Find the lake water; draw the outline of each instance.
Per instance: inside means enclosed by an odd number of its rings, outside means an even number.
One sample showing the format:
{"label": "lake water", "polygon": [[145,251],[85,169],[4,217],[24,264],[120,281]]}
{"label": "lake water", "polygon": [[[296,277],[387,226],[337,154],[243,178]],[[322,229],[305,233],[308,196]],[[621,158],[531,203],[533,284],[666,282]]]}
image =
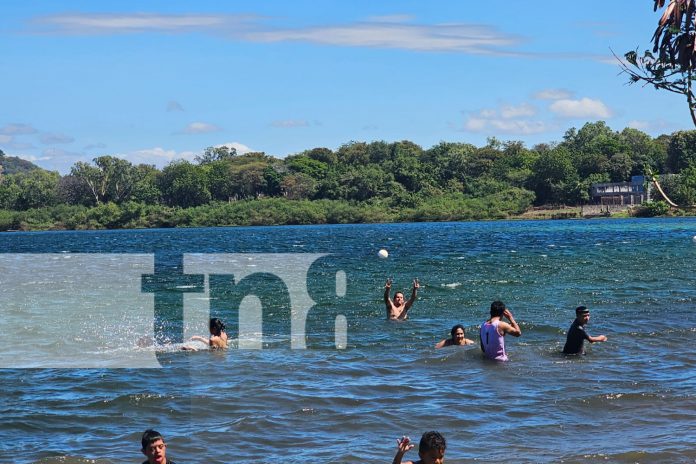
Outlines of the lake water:
{"label": "lake water", "polygon": [[[0,268],[3,292],[0,325],[0,463],[142,463],[139,439],[143,430],[152,427],[166,435],[169,457],[177,462],[256,463],[333,463],[392,462],[397,437],[407,435],[417,442],[423,431],[438,430],[447,438],[446,462],[674,463],[696,461],[696,286],[696,219],[478,222],[75,232],[3,233],[0,243]],[[522,338],[507,338],[509,363],[485,362],[477,346],[433,349],[456,322],[464,324],[468,337],[478,341],[477,330],[495,299],[504,300],[522,327]],[[577,305],[591,308],[590,334],[607,334],[608,342],[587,346],[587,355],[568,359],[560,353]],[[387,277],[394,277],[394,288],[408,292],[413,277],[423,286],[407,322],[386,322],[382,293]],[[180,352],[181,343],[194,333],[205,335],[208,315],[225,319],[232,342],[228,352]],[[381,247],[390,251],[388,260],[376,256]],[[414,449],[405,458],[418,459]]]}

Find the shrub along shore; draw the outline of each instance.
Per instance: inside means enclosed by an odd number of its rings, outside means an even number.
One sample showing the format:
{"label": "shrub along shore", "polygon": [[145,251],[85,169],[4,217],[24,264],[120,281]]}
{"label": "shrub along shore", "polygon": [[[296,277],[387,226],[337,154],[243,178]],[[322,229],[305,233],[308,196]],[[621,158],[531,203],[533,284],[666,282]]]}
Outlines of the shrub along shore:
{"label": "shrub along shore", "polygon": [[0,231],[120,229],[149,228],[240,226],[329,224],[482,220],[513,218],[523,213],[532,205],[533,193],[520,189],[511,189],[503,192],[476,198],[468,198],[461,194],[454,193],[431,198],[416,206],[396,208],[379,201],[365,202],[351,202],[340,200],[290,200],[283,198],[269,198],[209,204],[187,208],[152,205],[130,202],[122,204],[108,203],[93,207],[62,205],[18,211],[0,210]]}

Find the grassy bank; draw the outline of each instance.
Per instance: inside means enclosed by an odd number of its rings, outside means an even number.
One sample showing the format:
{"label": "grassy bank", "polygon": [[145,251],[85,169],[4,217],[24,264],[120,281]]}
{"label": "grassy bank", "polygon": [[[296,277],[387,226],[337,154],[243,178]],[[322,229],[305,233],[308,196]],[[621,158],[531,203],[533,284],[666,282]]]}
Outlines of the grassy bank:
{"label": "grassy bank", "polygon": [[290,200],[283,198],[270,198],[223,203],[213,203],[199,207],[185,208],[141,204],[132,202],[121,204],[108,203],[93,207],[61,205],[53,207],[18,211],[0,210],[0,231],[17,230],[69,230],[190,227],[324,224],[399,222],[447,221],[502,219],[516,217],[530,208],[533,198],[530,192],[519,189],[512,189],[498,193],[476,198],[467,197],[462,194],[449,194],[426,199],[413,206],[397,207],[384,201],[352,202],[340,200]]}

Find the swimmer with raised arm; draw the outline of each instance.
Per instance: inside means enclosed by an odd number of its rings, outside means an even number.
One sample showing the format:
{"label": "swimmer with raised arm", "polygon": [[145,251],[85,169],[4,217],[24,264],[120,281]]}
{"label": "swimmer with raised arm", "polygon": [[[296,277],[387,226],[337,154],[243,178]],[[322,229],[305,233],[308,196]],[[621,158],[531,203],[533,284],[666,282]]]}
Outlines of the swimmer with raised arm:
{"label": "swimmer with raised arm", "polygon": [[394,293],[394,300],[390,298],[392,279],[388,279],[385,285],[384,298],[386,309],[387,320],[406,320],[408,317],[408,312],[417,298],[417,292],[420,287],[417,277],[413,282],[412,293],[410,299],[406,301],[402,292],[398,291]]}
{"label": "swimmer with raised arm", "polygon": [[409,438],[404,436],[401,440],[397,439],[397,452],[391,464],[440,464],[444,463],[444,456],[446,448],[446,440],[441,434],[435,431],[430,431],[423,434],[419,443],[418,452],[420,459],[417,461],[410,461],[402,462],[402,459],[406,452],[414,447]]}
{"label": "swimmer with raised arm", "polygon": [[448,346],[462,346],[474,344],[474,340],[469,339],[465,337],[465,331],[463,325],[459,324],[453,326],[451,330],[451,338],[442,340],[435,345],[435,348],[442,348]]}
{"label": "swimmer with raised arm", "polygon": [[[192,341],[199,341],[208,345],[212,349],[226,349],[228,346],[228,338],[225,329],[224,323],[219,318],[211,318],[209,325],[210,336],[207,338],[200,336],[194,336],[189,339]],[[195,348],[189,347],[185,347],[182,349],[195,351]]]}

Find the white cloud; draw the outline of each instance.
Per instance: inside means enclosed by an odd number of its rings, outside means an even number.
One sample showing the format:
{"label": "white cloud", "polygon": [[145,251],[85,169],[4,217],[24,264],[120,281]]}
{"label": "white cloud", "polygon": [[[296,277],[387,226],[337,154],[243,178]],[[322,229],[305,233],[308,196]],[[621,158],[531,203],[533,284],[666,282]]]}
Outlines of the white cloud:
{"label": "white cloud", "polygon": [[179,133],[188,134],[201,134],[208,133],[217,132],[221,130],[221,128],[213,124],[206,123],[202,122],[193,122],[185,127],[183,130],[179,131]]}
{"label": "white cloud", "polygon": [[518,106],[509,106],[511,105],[501,107],[500,113],[503,118],[507,119],[532,116],[536,114],[536,108],[530,104],[526,103]]}
{"label": "white cloud", "polygon": [[88,161],[82,154],[49,148],[43,151],[40,155],[30,154],[23,151],[14,151],[11,153],[5,152],[9,156],[15,156],[38,165],[44,169],[57,171],[64,175],[69,173],[71,167],[75,162],[83,160]]}
{"label": "white cloud", "polygon": [[598,55],[593,57],[594,61],[596,61],[600,63],[617,67],[619,67],[620,69],[621,63],[615,56],[611,55]]}
{"label": "white cloud", "polygon": [[648,121],[640,120],[634,120],[628,121],[627,126],[628,127],[651,133],[660,132],[670,132],[674,131],[674,125],[662,119],[652,120]]}
{"label": "white cloud", "polygon": [[279,120],[278,121],[274,121],[270,124],[274,127],[281,128],[287,128],[306,127],[310,124],[305,120]]}
{"label": "white cloud", "polygon": [[464,124],[464,129],[468,131],[475,132],[482,132],[486,129],[489,119],[489,118],[481,116],[482,117],[471,116],[467,118]]}
{"label": "white cloud", "polygon": [[472,132],[486,132],[500,134],[528,135],[533,134],[544,133],[554,128],[542,120],[520,120],[498,119],[489,119],[473,117],[469,117],[465,122],[464,126],[465,130]]}
{"label": "white cloud", "polygon": [[537,113],[536,108],[528,102],[517,106],[507,105],[503,105],[499,108],[493,109],[490,108],[481,110],[477,113],[471,113],[467,115],[463,127],[465,131],[495,134],[505,134],[526,135],[546,132],[554,128],[544,121],[529,119]]}
{"label": "white cloud", "polygon": [[38,131],[33,127],[31,125],[18,123],[11,123],[13,124],[8,124],[0,128],[0,135],[20,135],[33,134]]}
{"label": "white cloud", "polygon": [[561,99],[552,103],[549,108],[552,112],[559,116],[569,118],[610,118],[612,114],[608,107],[602,101],[584,97],[579,100]]}
{"label": "white cloud", "polygon": [[13,137],[9,135],[6,135],[0,134],[0,143],[7,144],[5,143],[10,143],[13,139]]}
{"label": "white cloud", "polygon": [[23,155],[15,155],[18,157],[27,161],[34,163],[41,161],[47,161],[53,159],[53,156],[40,156],[21,154]]}
{"label": "white cloud", "polygon": [[253,150],[247,146],[238,142],[228,142],[219,145],[215,145],[216,148],[225,147],[227,147],[236,149],[237,153],[241,155],[242,154],[248,153],[253,151],[255,150]]}
{"label": "white cloud", "polygon": [[513,50],[526,40],[519,36],[499,31],[493,26],[478,24],[414,24],[412,15],[383,15],[369,18],[365,21],[346,24],[298,28],[272,28],[260,22],[261,17],[250,15],[170,15],[142,14],[60,14],[37,17],[33,22],[40,33],[83,35],[127,34],[151,32],[166,33],[188,33],[193,32],[227,36],[232,39],[254,42],[305,42],[326,45],[399,49],[422,51],[444,51],[477,54],[508,55],[523,55]]}
{"label": "white cloud", "polygon": [[630,120],[632,121],[628,121],[627,126],[628,127],[640,130],[647,130],[651,128],[651,123],[648,121]]}
{"label": "white cloud", "polygon": [[71,34],[101,35],[108,34],[141,33],[150,31],[173,32],[198,31],[219,28],[230,22],[230,16],[218,15],[169,15],[141,13],[139,14],[60,14],[38,17],[34,21],[37,25],[47,28],[52,32]]}
{"label": "white cloud", "polygon": [[567,90],[563,89],[552,89],[545,89],[537,92],[532,96],[536,99],[545,100],[553,100],[568,99],[572,97],[573,93]]}
{"label": "white cloud", "polygon": [[65,144],[74,142],[74,138],[63,134],[50,134],[41,134],[40,139],[41,143],[48,145],[59,144]]}
{"label": "white cloud", "polygon": [[355,24],[297,29],[250,31],[243,36],[249,41],[268,42],[297,41],[329,45],[397,49],[431,52],[436,51],[444,51],[476,54],[507,55],[521,55],[507,48],[517,45],[524,40],[520,37],[500,32],[491,26],[471,24],[444,24],[424,25],[387,22],[364,22]]}
{"label": "white cloud", "polygon": [[[202,151],[183,151],[169,150],[158,146],[153,148],[138,150],[131,152],[114,155],[130,161],[133,165],[142,164],[154,165],[160,169],[172,161],[177,160],[185,160],[194,162],[196,157],[201,155]],[[236,142],[228,142],[214,146],[219,147],[226,146],[235,148],[238,154],[242,154],[254,151],[246,145]]]}
{"label": "white cloud", "polygon": [[129,161],[134,165],[141,164],[150,164],[160,168],[172,161],[182,159],[190,161],[193,161],[195,157],[200,154],[199,152],[189,151],[183,151],[179,152],[175,150],[169,150],[159,147],[154,148],[138,150],[132,152],[115,155]]}

